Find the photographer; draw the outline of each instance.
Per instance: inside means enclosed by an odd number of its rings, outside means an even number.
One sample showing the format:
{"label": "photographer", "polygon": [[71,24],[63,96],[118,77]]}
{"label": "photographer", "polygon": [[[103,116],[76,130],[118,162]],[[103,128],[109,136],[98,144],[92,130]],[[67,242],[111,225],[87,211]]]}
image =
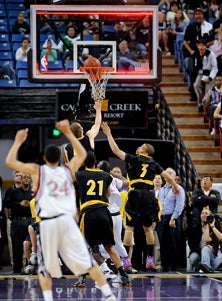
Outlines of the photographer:
{"label": "photographer", "polygon": [[216,214],[214,215],[209,215],[206,220],[208,224],[207,225],[204,232],[204,239],[207,245],[202,248],[201,253],[201,262],[199,266],[199,271],[202,272],[207,273],[211,273],[215,271],[222,263],[222,254],[220,250],[221,249],[222,229],[222,217]]}

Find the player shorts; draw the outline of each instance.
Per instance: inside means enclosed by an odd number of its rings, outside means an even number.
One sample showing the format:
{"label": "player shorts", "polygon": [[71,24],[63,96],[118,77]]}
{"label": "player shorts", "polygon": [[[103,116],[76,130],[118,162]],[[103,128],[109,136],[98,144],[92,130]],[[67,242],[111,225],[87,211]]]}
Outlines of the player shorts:
{"label": "player shorts", "polygon": [[80,226],[80,229],[86,239],[86,240],[91,248],[101,244],[105,246],[110,245],[114,245],[115,243],[113,229],[113,224],[111,215],[107,207],[103,205],[103,207],[92,208],[88,208],[88,209],[81,213],[79,222]]}
{"label": "player shorts", "polygon": [[134,190],[129,191],[128,196],[128,200],[125,207],[126,212],[128,215],[126,222],[127,225],[130,226],[135,227],[136,224],[141,223],[142,223],[143,226],[147,227],[151,226],[151,225],[154,220],[158,220],[158,213],[160,209],[158,203],[158,202],[153,192],[145,189],[139,190],[136,189]]}

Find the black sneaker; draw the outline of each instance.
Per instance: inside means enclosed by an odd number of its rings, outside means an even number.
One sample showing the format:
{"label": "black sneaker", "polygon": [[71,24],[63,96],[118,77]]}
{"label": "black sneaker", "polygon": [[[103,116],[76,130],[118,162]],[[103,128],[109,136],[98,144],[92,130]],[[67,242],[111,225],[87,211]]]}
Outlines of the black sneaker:
{"label": "black sneaker", "polygon": [[125,287],[131,287],[132,285],[130,281],[129,280],[128,276],[127,275],[125,276],[121,276],[121,281],[120,286]]}
{"label": "black sneaker", "polygon": [[85,287],[86,285],[86,274],[82,275],[81,275],[78,281],[74,283],[74,287]]}
{"label": "black sneaker", "polygon": [[199,272],[208,273],[212,273],[213,271],[212,270],[208,265],[200,263],[199,266]]}

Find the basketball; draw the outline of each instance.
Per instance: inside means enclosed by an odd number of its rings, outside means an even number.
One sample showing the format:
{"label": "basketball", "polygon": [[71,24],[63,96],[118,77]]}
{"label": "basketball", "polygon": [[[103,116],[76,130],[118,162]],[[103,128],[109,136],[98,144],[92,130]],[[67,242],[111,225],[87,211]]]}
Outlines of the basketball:
{"label": "basketball", "polygon": [[88,57],[84,63],[84,67],[99,67],[97,68],[101,67],[101,63],[100,62],[97,58],[93,57],[89,57],[89,59]]}

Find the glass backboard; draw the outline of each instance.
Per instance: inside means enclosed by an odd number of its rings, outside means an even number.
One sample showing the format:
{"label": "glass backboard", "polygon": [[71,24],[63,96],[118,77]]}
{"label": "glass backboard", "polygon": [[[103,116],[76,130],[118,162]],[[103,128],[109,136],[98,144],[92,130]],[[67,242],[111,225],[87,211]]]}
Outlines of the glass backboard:
{"label": "glass backboard", "polygon": [[[150,83],[161,82],[161,55],[158,49],[158,35],[157,31],[158,27],[157,20],[158,6],[153,6],[119,5],[115,6],[107,5],[90,5],[86,6],[82,5],[32,5],[30,10],[31,22],[31,50],[29,54],[29,80],[36,82],[76,82],[80,83],[88,81],[79,68],[83,65],[86,58],[85,54],[96,57],[98,54],[103,53],[99,57],[102,66],[112,66],[114,70],[109,77],[109,82],[123,82]],[[42,52],[50,38],[53,42],[53,46],[57,53],[57,59],[52,62],[47,55]],[[68,37],[71,43],[67,44],[67,30],[70,24],[74,27],[75,32],[75,36]],[[47,35],[43,33],[43,25],[47,25],[51,33]],[[65,57],[67,51],[70,53]]]}

